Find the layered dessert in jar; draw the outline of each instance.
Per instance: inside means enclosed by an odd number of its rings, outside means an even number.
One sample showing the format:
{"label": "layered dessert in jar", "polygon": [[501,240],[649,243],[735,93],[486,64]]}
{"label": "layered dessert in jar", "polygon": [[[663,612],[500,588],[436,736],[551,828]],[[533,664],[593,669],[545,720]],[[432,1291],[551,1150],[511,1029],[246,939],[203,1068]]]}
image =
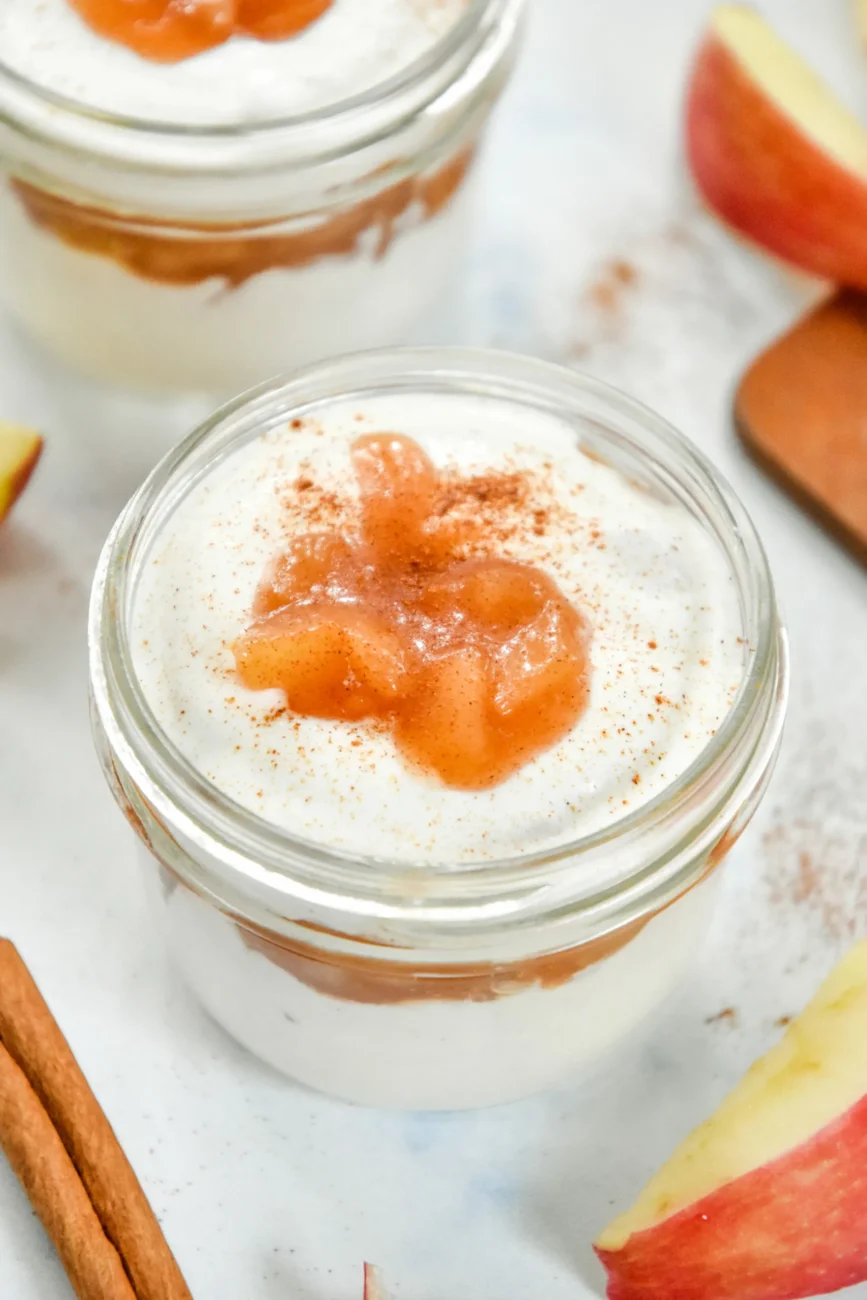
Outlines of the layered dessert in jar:
{"label": "layered dessert in jar", "polygon": [[66,361],[109,383],[156,389],[199,389],[230,394],[284,369],[347,349],[402,342],[436,304],[459,260],[469,203],[470,179],[484,126],[511,66],[523,0],[191,0],[5,0],[0,7],[0,297],[28,331]]}
{"label": "layered dessert in jar", "polygon": [[581,1075],[642,1024],[686,975],[711,918],[721,862],[753,812],[773,766],[785,707],[786,653],[764,555],[746,514],[708,464],[660,419],[615,392],[563,369],[504,355],[445,350],[366,354],[315,369],[224,409],[158,468],[119,520],[99,565],[92,602],[91,665],[97,740],[114,793],[138,833],[150,888],[178,966],[211,1014],[252,1051],[307,1085],[363,1103],[444,1109],[508,1101]]}

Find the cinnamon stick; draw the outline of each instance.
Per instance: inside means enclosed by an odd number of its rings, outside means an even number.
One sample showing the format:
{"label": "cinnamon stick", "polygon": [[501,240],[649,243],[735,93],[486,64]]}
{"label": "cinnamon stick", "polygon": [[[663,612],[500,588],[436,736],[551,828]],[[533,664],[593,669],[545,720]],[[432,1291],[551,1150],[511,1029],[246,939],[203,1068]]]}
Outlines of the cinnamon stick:
{"label": "cinnamon stick", "polygon": [[55,1247],[79,1300],[135,1300],[135,1296],[118,1253],[105,1235],[91,1201],[54,1126],[23,1072],[0,1044],[0,1145]]}
{"label": "cinnamon stick", "polygon": [[20,955],[9,940],[0,939],[0,1043],[29,1082],[76,1170],[109,1242],[114,1246],[131,1281],[135,1300],[193,1300],[141,1186],[111,1127]]}

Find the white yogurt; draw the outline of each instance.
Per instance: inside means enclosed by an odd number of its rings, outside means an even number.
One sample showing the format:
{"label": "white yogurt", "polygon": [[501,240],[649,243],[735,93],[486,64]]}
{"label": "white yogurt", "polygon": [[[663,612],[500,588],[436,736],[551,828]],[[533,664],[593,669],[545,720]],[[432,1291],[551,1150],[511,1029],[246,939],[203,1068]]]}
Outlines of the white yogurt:
{"label": "white yogurt", "polygon": [[[158,722],[186,757],[226,794],[267,821],[322,844],[407,862],[458,863],[526,853],[609,827],[671,785],[700,754],[726,715],[742,677],[745,655],[737,594],[724,554],[683,505],[655,497],[579,449],[573,429],[554,418],[488,398],[440,394],[383,396],[330,405],[298,431],[286,427],[249,442],[207,476],[184,500],[161,531],[138,583],[130,635],[136,671]],[[452,790],[407,770],[388,735],[312,718],[276,717],[282,693],[245,691],[236,680],[230,646],[248,623],[255,590],[267,563],[304,524],[301,495],[291,487],[300,476],[327,490],[353,495],[350,443],[359,433],[380,429],[396,430],[417,439],[440,467],[475,473],[507,468],[527,471],[549,516],[542,537],[534,533],[531,518],[498,553],[537,564],[554,578],[592,626],[589,705],[569,735],[497,787],[477,794]]]}
{"label": "white yogurt", "polygon": [[244,123],[304,114],[359,95],[399,73],[421,57],[446,34],[465,9],[467,0],[336,0],[323,16],[294,37],[280,42],[265,42],[240,36],[195,57],[168,65],[145,60],[127,47],[99,36],[76,14],[68,0],[4,0],[0,8],[0,62],[36,84],[88,105],[111,113],[158,122],[197,124]]}

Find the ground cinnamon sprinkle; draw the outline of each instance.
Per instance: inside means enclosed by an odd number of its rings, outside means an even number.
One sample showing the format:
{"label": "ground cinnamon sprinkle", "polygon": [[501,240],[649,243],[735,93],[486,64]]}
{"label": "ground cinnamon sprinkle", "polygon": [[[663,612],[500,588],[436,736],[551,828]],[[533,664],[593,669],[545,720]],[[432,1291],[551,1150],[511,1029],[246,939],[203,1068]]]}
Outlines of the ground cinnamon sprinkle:
{"label": "ground cinnamon sprinkle", "polygon": [[281,503],[284,509],[284,526],[288,534],[296,530],[330,531],[343,527],[352,513],[352,502],[349,497],[322,487],[306,472],[296,478],[289,488],[281,492]]}
{"label": "ground cinnamon sprinkle", "polygon": [[[440,474],[440,491],[433,513],[458,523],[472,523],[483,537],[485,548],[529,538],[545,539],[555,527],[572,527],[575,523],[570,511],[558,501],[550,474],[524,469],[508,469],[465,476],[458,471],[445,469]],[[287,488],[280,488],[286,537],[290,537],[301,531],[329,531],[353,527],[357,504],[352,495],[325,488],[316,481],[313,466],[308,463]],[[466,550],[468,556],[481,548],[469,540]],[[597,528],[591,535],[597,542],[602,536]]]}
{"label": "ground cinnamon sprinkle", "polygon": [[443,474],[440,500],[436,507],[436,514],[457,521],[476,521],[484,535],[486,544],[503,544],[526,532],[534,513],[529,500],[534,490],[539,491],[529,471],[503,471],[462,478],[456,473]]}
{"label": "ground cinnamon sprinkle", "polygon": [[638,279],[638,270],[632,263],[622,258],[616,258],[606,263],[588,289],[588,297],[595,306],[603,311],[613,313],[621,308],[625,292],[635,285]]}
{"label": "ground cinnamon sprinkle", "polygon": [[821,892],[822,880],[807,852],[801,852],[798,856],[797,872],[793,882],[792,895],[793,901],[797,903],[806,901],[814,897]]}
{"label": "ground cinnamon sprinkle", "polygon": [[500,471],[463,478],[454,473],[443,475],[444,482],[439,513],[444,515],[449,510],[462,503],[490,504],[500,508],[506,505],[521,506],[526,501],[530,484],[529,472],[508,472]]}

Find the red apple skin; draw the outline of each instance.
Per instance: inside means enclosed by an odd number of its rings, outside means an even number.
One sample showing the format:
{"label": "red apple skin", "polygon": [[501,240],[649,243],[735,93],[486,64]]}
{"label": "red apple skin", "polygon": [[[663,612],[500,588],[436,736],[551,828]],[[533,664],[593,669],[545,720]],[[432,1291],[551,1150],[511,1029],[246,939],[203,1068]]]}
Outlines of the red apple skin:
{"label": "red apple skin", "polygon": [[32,448],[26,458],[16,467],[9,480],[0,484],[0,524],[2,524],[14,505],[25,489],[33,473],[40,458],[43,448],[43,439],[34,436]]}
{"label": "red apple skin", "polygon": [[867,184],[819,148],[756,86],[720,39],[711,33],[701,47],[692,72],[686,102],[686,150],[692,173],[707,202],[728,224],[773,253],[818,276],[867,290]]}
{"label": "red apple skin", "polygon": [[789,1153],[721,1187],[657,1225],[632,1235],[620,1250],[596,1250],[608,1274],[608,1300],[798,1300],[835,1291],[867,1279],[867,1095],[849,1110]]}

